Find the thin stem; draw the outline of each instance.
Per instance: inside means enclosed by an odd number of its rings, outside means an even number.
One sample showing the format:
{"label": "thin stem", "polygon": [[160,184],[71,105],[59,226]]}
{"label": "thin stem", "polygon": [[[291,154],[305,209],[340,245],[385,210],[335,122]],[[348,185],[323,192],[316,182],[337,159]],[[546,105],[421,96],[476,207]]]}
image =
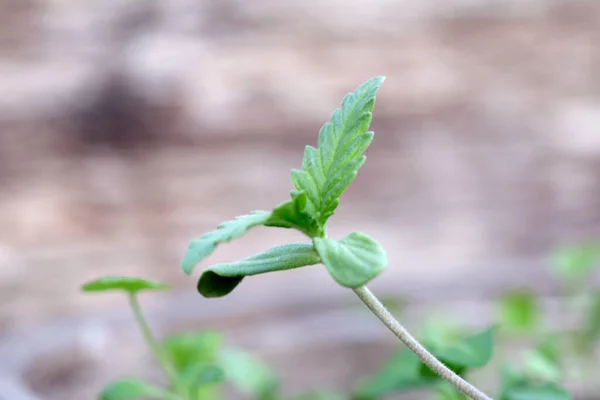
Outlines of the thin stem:
{"label": "thin stem", "polygon": [[475,400],[492,400],[492,399],[449,369],[418,342],[393,316],[377,298],[365,285],[353,290],[357,295],[370,310],[429,368],[464,394]]}
{"label": "thin stem", "polygon": [[177,375],[169,359],[158,342],[154,337],[150,328],[142,313],[141,308],[135,293],[129,293],[129,303],[134,315],[137,324],[143,336],[145,341],[153,354],[159,366],[172,385],[176,387],[182,396],[187,397],[185,388],[180,387]]}

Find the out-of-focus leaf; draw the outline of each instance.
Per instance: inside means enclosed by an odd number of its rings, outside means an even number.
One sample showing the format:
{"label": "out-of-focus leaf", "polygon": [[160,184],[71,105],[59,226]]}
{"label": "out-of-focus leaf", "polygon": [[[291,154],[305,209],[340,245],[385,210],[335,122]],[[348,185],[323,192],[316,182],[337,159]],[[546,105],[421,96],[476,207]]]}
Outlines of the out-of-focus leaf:
{"label": "out-of-focus leaf", "polygon": [[220,353],[220,364],[225,372],[226,379],[244,394],[249,395],[261,400],[269,400],[274,398],[279,386],[279,380],[273,371],[261,361],[249,353],[233,348],[225,348]]}
{"label": "out-of-focus leaf", "polygon": [[545,385],[534,386],[530,386],[514,388],[508,391],[503,399],[510,400],[571,400],[572,398],[571,394],[565,389],[555,384],[543,384]]}
{"label": "out-of-focus leaf", "polygon": [[576,349],[581,354],[593,354],[593,351],[600,337],[600,290],[595,290],[591,296],[591,302],[589,305],[583,320],[581,329],[577,332],[576,341]]}
{"label": "out-of-focus leaf", "polygon": [[531,377],[542,381],[551,382],[558,382],[562,375],[560,360],[560,351],[558,338],[554,335],[547,337],[532,351],[527,354],[525,362],[528,373]]}
{"label": "out-of-focus leaf", "polygon": [[173,362],[175,367],[178,371],[182,371],[191,365],[200,363],[203,364],[211,363],[216,360],[222,344],[222,337],[220,333],[209,331],[204,331],[206,332],[177,334],[169,337],[163,341],[163,345],[166,351]]}
{"label": "out-of-focus leaf", "polygon": [[454,344],[451,348],[434,353],[441,361],[470,369],[482,367],[489,362],[493,355],[495,327],[491,327],[483,331],[468,336]]}
{"label": "out-of-focus leaf", "polygon": [[82,291],[89,292],[123,291],[129,293],[135,293],[146,290],[167,290],[171,287],[167,285],[159,282],[132,277],[116,276],[109,276],[85,283],[81,288]]}
{"label": "out-of-focus leaf", "polygon": [[443,383],[439,385],[434,397],[438,400],[469,400],[469,397],[461,393],[451,385],[447,383]]}
{"label": "out-of-focus leaf", "polygon": [[561,386],[555,383],[546,383],[540,384],[527,378],[526,375],[508,366],[502,368],[502,374],[501,385],[497,400],[571,400],[572,396]]}
{"label": "out-of-focus leaf", "polygon": [[500,300],[500,323],[504,329],[512,333],[530,333],[536,328],[539,321],[539,313],[537,299],[534,293],[529,290],[517,290],[506,293]]}
{"label": "out-of-focus leaf", "polygon": [[152,385],[141,380],[135,379],[121,379],[116,381],[115,381],[104,388],[99,397],[100,400],[132,400],[151,399],[174,400],[176,397],[163,389]]}
{"label": "out-of-focus leaf", "polygon": [[343,395],[332,391],[326,390],[315,390],[291,398],[291,400],[346,400],[346,397]]}
{"label": "out-of-focus leaf", "polygon": [[399,393],[428,386],[438,381],[437,376],[425,375],[421,374],[422,362],[410,350],[403,348],[393,355],[376,374],[360,382],[354,392],[352,398],[356,400],[372,400],[379,399],[393,393]]}
{"label": "out-of-focus leaf", "polygon": [[599,266],[600,258],[600,246],[595,243],[587,243],[580,245],[562,247],[555,251],[552,257],[552,270],[557,276],[570,282],[585,279],[593,270]]}

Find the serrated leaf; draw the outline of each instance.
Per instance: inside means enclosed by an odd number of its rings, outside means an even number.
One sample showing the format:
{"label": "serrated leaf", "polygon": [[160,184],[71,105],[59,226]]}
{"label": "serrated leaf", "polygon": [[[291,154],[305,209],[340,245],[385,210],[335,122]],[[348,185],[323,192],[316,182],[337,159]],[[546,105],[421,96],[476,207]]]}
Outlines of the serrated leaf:
{"label": "serrated leaf", "polygon": [[93,280],[82,285],[81,290],[84,292],[95,292],[118,291],[123,291],[129,293],[135,293],[146,290],[167,290],[171,287],[167,285],[159,282],[142,279],[141,278],[120,276],[111,276]]}
{"label": "serrated leaf", "polygon": [[298,244],[288,244],[275,247],[264,252],[237,262],[217,264],[209,267],[204,270],[198,281],[197,288],[200,293],[205,297],[220,297],[229,293],[241,282],[244,277],[270,272],[286,270],[320,263],[320,259],[312,245],[308,244],[296,243]]}
{"label": "serrated leaf", "polygon": [[364,234],[359,232],[353,232],[343,238],[339,241],[327,238],[314,238],[313,241],[318,254],[329,272],[336,281],[342,286],[352,288],[357,288],[366,284],[384,270],[387,265],[387,258],[384,249],[375,240]]}
{"label": "serrated leaf", "polygon": [[510,332],[519,333],[531,333],[536,327],[539,320],[539,313],[537,299],[534,293],[529,290],[516,290],[507,293],[500,299],[500,320],[502,327]]}
{"label": "serrated leaf", "polygon": [[354,179],[359,169],[365,161],[364,152],[373,139],[373,133],[368,131],[372,116],[376,93],[383,82],[385,77],[376,77],[362,84],[352,93],[347,94],[342,101],[341,108],[335,110],[329,122],[323,125],[319,133],[318,148],[306,146],[301,170],[292,170],[292,181],[296,189],[307,193],[307,212],[315,217],[321,226],[324,226],[327,220],[334,212],[338,205],[340,196]]}
{"label": "serrated leaf", "polygon": [[99,396],[99,400],[126,400],[149,399],[175,399],[177,398],[162,388],[156,387],[141,380],[135,379],[120,379],[110,384],[103,390]]}
{"label": "serrated leaf", "polygon": [[246,352],[233,348],[226,348],[220,354],[220,363],[226,375],[226,379],[244,394],[250,395],[258,399],[270,399],[278,389],[279,381],[273,370],[263,363],[256,357]]}
{"label": "serrated leaf", "polygon": [[443,350],[438,352],[434,352],[434,355],[443,362],[453,364],[467,368],[478,368],[482,367],[490,361],[493,355],[495,327],[491,327],[483,331],[468,336],[460,340],[447,350]]}
{"label": "serrated leaf", "polygon": [[307,200],[307,196],[305,192],[299,191],[294,191],[291,193],[292,199],[285,202],[273,209],[271,216],[263,225],[268,226],[297,229],[310,237],[321,236],[324,230],[313,217],[305,211]]}
{"label": "serrated leaf", "polygon": [[262,225],[269,220],[271,213],[266,211],[255,211],[250,214],[239,216],[232,220],[220,224],[216,230],[207,233],[191,242],[185,255],[182,264],[182,269],[186,274],[190,274],[196,265],[211,254],[220,243],[227,242],[244,234],[250,229],[256,226]]}

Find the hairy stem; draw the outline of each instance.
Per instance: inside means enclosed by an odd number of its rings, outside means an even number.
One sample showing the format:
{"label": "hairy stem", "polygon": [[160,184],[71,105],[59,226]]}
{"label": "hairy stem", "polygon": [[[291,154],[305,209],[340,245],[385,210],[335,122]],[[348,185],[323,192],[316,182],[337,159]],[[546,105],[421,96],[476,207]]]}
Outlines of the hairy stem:
{"label": "hairy stem", "polygon": [[474,400],[492,400],[492,399],[449,369],[418,342],[393,316],[377,298],[365,285],[353,290],[357,295],[370,310],[428,367],[442,378],[448,382],[461,392]]}
{"label": "hairy stem", "polygon": [[142,313],[140,305],[136,296],[134,293],[129,293],[129,303],[134,315],[137,324],[143,336],[145,341],[153,354],[158,364],[169,381],[178,391],[184,399],[188,397],[186,389],[180,385],[175,371],[170,360],[164,352],[163,349],[154,337],[148,324]]}

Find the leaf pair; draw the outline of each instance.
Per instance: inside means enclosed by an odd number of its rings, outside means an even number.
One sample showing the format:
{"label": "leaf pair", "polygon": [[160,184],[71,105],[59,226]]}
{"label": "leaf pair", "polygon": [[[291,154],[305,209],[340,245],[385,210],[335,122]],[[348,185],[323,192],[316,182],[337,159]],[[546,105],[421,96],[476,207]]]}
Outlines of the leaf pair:
{"label": "leaf pair", "polygon": [[299,243],[278,246],[259,254],[237,262],[217,264],[206,268],[198,280],[197,289],[204,297],[219,297],[229,294],[245,277],[264,273],[292,269],[317,264],[322,262],[335,280],[342,286],[353,288],[362,286],[379,274],[387,266],[387,259],[383,248],[376,242],[368,236],[358,232],[353,232],[339,241],[331,239],[314,238],[314,245]]}
{"label": "leaf pair", "polygon": [[[404,347],[394,355],[383,368],[372,377],[361,384],[353,397],[357,400],[368,400],[377,399],[395,393],[399,393],[422,388],[433,387],[439,387],[443,380],[420,361],[416,355]],[[460,375],[465,374],[468,370],[480,368],[487,364],[492,357],[495,328],[489,328],[483,331],[464,337],[456,342],[451,346],[441,346],[435,343],[429,343],[428,346],[436,357],[456,373]]]}
{"label": "leaf pair", "polygon": [[256,211],[219,225],[217,229],[191,242],[182,263],[182,269],[190,275],[194,267],[211,254],[220,243],[228,242],[242,235],[252,228],[261,225],[299,230],[313,240],[312,244],[290,244],[276,247],[238,262],[219,264],[205,269],[197,284],[198,291],[205,297],[220,297],[229,293],[247,276],[323,263],[336,281],[343,286],[355,288],[363,285],[379,274],[387,264],[386,256],[381,246],[368,236],[357,232],[351,233],[339,241],[326,238],[326,223],[334,213],[339,203],[339,198],[353,180],[366,159],[364,152],[373,139],[373,132],[368,131],[377,92],[385,77],[376,77],[362,84],[352,93],[345,95],[340,108],[334,111],[330,120],[320,130],[317,148],[306,146],[301,170],[292,170],[291,175],[295,189],[291,193],[291,199],[277,206],[271,211]]}

